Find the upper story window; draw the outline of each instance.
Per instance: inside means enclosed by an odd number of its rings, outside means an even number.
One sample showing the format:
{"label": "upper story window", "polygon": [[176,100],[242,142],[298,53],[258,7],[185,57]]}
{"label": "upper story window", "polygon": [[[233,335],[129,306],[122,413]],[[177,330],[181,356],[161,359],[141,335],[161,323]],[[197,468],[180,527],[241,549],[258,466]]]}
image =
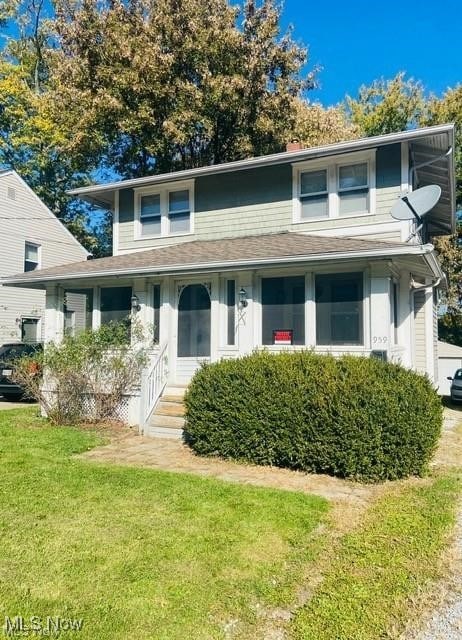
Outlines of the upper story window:
{"label": "upper story window", "polygon": [[159,235],[161,232],[161,217],[160,194],[152,194],[148,195],[140,195],[140,228],[141,236]]}
{"label": "upper story window", "polygon": [[320,162],[299,164],[294,165],[294,222],[301,222],[369,214],[374,213],[375,203],[375,151],[334,158]]}
{"label": "upper story window", "polygon": [[39,267],[40,250],[40,246],[33,243],[27,242],[25,243],[24,264],[24,271],[27,272],[35,270]]}
{"label": "upper story window", "polygon": [[141,239],[193,233],[193,182],[189,181],[156,188],[141,188],[135,191],[135,238]]}

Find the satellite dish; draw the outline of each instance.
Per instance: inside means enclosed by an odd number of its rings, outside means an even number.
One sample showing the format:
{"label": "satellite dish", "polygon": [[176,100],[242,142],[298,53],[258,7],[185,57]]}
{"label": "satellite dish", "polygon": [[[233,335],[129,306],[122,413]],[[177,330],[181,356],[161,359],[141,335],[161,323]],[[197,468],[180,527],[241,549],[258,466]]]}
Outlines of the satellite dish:
{"label": "satellite dish", "polygon": [[439,200],[441,195],[441,189],[437,184],[423,187],[401,197],[393,206],[391,210],[392,217],[399,221],[408,220],[417,220],[421,225],[421,218],[435,206]]}
{"label": "satellite dish", "polygon": [[405,195],[401,196],[393,206],[391,210],[391,216],[395,219],[401,221],[409,221],[414,220],[418,225],[406,241],[408,241],[417,235],[423,225],[423,218],[439,201],[441,194],[441,188],[437,185],[430,185],[418,189]]}

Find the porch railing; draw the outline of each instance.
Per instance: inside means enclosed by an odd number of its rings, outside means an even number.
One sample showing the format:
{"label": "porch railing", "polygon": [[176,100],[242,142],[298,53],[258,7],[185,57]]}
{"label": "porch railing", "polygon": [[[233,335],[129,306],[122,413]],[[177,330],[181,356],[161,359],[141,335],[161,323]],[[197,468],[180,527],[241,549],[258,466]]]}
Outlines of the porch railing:
{"label": "porch railing", "polygon": [[168,362],[167,351],[168,343],[164,343],[152,359],[151,363],[145,369],[142,374],[141,379],[140,410],[140,426],[144,427],[157,403],[167,382],[168,374],[167,360]]}

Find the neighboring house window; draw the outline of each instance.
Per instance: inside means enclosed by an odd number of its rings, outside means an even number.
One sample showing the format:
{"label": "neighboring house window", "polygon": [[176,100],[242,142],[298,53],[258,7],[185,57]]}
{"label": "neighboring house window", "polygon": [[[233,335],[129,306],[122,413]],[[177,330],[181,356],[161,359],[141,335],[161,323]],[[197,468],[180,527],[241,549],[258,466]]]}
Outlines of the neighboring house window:
{"label": "neighboring house window", "polygon": [[93,304],[93,289],[66,289],[64,293],[64,313],[65,331],[67,335],[77,335],[82,332],[92,328]]}
{"label": "neighboring house window", "polygon": [[363,273],[346,273],[344,274],[322,275],[316,275],[315,293],[316,311],[316,344],[321,345],[360,345],[364,344],[363,331]]}
{"label": "neighboring house window", "polygon": [[231,346],[235,345],[236,310],[236,283],[234,279],[226,280],[226,298],[227,320],[227,345]]}
{"label": "neighboring house window", "polygon": [[274,342],[275,332],[290,332],[293,338],[293,344],[302,346],[305,342],[305,276],[293,276],[289,277],[262,278],[262,344],[271,346]]}
{"label": "neighboring house window", "polygon": [[155,344],[159,344],[160,338],[160,320],[161,292],[161,288],[159,284],[155,284],[153,288],[153,301],[154,317],[153,336],[153,340]]}
{"label": "neighboring house window", "polygon": [[21,318],[21,341],[27,343],[33,343],[38,342],[39,337],[38,332],[39,320],[36,318]]}
{"label": "neighboring house window", "polygon": [[311,163],[297,164],[293,165],[294,177],[294,222],[304,222],[309,221],[369,214],[374,212],[375,202],[375,168],[374,153],[356,154],[353,159],[339,157],[333,159]]}
{"label": "neighboring house window", "polygon": [[25,246],[24,269],[25,272],[36,270],[39,266],[39,245],[34,244],[26,241]]}
{"label": "neighboring house window", "polygon": [[193,232],[193,206],[194,198],[192,181],[174,184],[170,187],[165,186],[152,189],[144,187],[135,191],[135,238],[141,239],[189,234]]}
{"label": "neighboring house window", "polygon": [[161,231],[161,215],[160,194],[151,194],[140,197],[140,220],[141,236],[145,236],[160,235]]}

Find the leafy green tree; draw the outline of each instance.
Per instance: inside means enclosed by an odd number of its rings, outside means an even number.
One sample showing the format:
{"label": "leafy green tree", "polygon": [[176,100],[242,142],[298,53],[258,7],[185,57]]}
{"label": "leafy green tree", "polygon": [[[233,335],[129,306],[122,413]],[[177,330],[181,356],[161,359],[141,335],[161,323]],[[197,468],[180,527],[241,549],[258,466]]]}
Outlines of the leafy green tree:
{"label": "leafy green tree", "polygon": [[423,87],[420,82],[406,78],[404,73],[400,72],[391,80],[380,79],[375,81],[369,86],[361,85],[357,99],[346,96],[345,103],[347,112],[353,124],[357,126],[361,135],[370,136],[385,134],[401,131],[418,126],[425,109],[425,99]]}
{"label": "leafy green tree", "polygon": [[314,85],[315,71],[302,76],[302,68],[306,60],[306,50],[293,41],[290,33],[280,34],[280,10],[272,0],[266,0],[259,6],[252,0],[246,0],[242,11],[225,0],[121,0],[86,1],[57,0],[57,30],[62,47],[53,54],[52,70],[53,88],[60,113],[71,122],[74,130],[73,150],[99,154],[105,165],[125,178],[222,162],[281,150],[293,131],[296,120],[298,99]]}

